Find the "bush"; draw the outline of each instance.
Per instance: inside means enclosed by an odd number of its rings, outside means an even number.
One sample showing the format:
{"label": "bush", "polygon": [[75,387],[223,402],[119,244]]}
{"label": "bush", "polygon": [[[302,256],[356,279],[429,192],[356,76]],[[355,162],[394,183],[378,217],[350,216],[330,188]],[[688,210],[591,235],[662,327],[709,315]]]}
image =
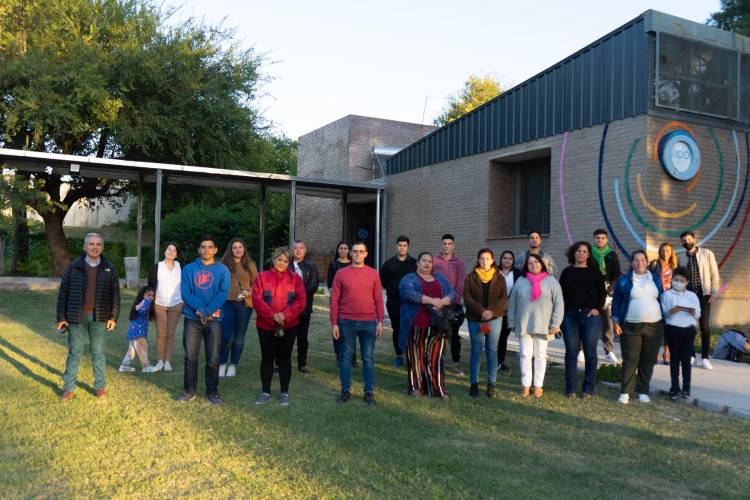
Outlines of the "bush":
{"label": "bush", "polygon": [[621,372],[622,374],[621,365],[606,364],[599,367],[597,372],[597,376],[598,380],[608,382],[618,383],[622,381]]}

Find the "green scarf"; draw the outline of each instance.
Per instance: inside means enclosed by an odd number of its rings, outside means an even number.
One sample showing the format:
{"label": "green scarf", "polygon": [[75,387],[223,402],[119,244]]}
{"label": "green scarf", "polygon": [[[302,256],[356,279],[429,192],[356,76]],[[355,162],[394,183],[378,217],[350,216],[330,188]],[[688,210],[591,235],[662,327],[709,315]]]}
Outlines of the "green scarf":
{"label": "green scarf", "polygon": [[592,252],[594,259],[598,262],[600,272],[604,275],[606,274],[606,269],[605,258],[613,251],[609,245],[607,245],[601,249],[594,245],[592,245]]}

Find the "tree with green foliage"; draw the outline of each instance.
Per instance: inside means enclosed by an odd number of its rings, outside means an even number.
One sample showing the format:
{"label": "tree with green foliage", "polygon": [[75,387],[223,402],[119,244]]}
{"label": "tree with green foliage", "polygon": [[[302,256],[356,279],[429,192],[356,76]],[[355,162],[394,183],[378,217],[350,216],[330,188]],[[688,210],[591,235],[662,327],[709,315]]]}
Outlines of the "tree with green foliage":
{"label": "tree with green foliage", "polygon": [[711,14],[711,17],[707,20],[707,24],[729,31],[741,34],[741,35],[750,36],[750,0],[720,0],[720,10]]}
{"label": "tree with green foliage", "polygon": [[[265,146],[259,115],[252,105],[260,82],[260,58],[250,49],[242,49],[233,41],[234,31],[206,26],[191,19],[175,23],[170,12],[150,0],[5,0],[0,6],[0,135],[3,147],[88,156],[257,170],[262,167],[254,161],[254,153]],[[62,221],[73,203],[82,199],[91,205],[119,202],[130,186],[118,179],[63,177],[40,171],[29,178],[19,175],[2,176],[3,193],[17,202],[35,209],[44,220],[54,275],[60,275],[70,261]]]}
{"label": "tree with green foliage", "polygon": [[500,95],[503,91],[500,84],[494,77],[487,75],[470,75],[464,84],[463,88],[456,94],[449,96],[447,105],[443,109],[442,113],[434,120],[434,124],[440,126],[446,125],[476,108]]}

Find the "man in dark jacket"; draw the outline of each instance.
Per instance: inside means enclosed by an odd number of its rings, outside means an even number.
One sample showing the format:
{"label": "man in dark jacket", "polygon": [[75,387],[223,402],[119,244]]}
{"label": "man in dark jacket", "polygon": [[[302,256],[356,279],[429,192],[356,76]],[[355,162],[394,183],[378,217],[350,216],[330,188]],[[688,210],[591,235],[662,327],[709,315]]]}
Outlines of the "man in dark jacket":
{"label": "man in dark jacket", "polygon": [[[608,244],[608,234],[606,230],[602,229],[598,229],[593,232],[594,244],[592,247],[592,255],[605,279],[605,284],[608,295],[605,304],[605,308],[601,310],[602,340],[602,344],[608,360],[613,363],[617,363],[617,359],[613,345],[614,337],[612,325],[610,317],[611,313],[612,296],[615,284],[621,275],[621,270],[618,255]],[[579,353],[579,362],[582,362],[581,357],[582,349]]]}
{"label": "man in dark jacket", "polygon": [[103,397],[106,393],[105,371],[106,363],[104,352],[105,331],[114,331],[120,308],[120,289],[119,280],[114,266],[102,256],[105,241],[98,233],[88,233],[84,240],[84,255],[72,262],[64,272],[59,289],[57,305],[57,330],[68,332],[68,352],[64,376],[64,391],[60,398],[62,402],[72,400],[75,396],[80,358],[83,354],[86,338],[89,339],[93,363],[94,387],[97,397]]}
{"label": "man in dark jacket", "polygon": [[409,255],[409,249],[410,241],[408,237],[404,236],[399,236],[396,241],[396,255],[385,262],[381,268],[380,273],[380,279],[383,287],[386,289],[387,297],[386,307],[393,332],[393,342],[396,358],[393,364],[394,367],[399,367],[403,365],[403,351],[399,345],[400,302],[399,285],[402,278],[406,275],[416,271],[417,260]]}
{"label": "man in dark jacket", "polygon": [[306,308],[300,316],[297,337],[297,350],[298,370],[303,373],[309,373],[307,366],[307,356],[309,345],[308,338],[308,334],[313,305],[314,295],[318,288],[319,284],[319,276],[316,267],[308,260],[306,260],[307,250],[305,243],[299,240],[294,242],[294,254],[293,271],[302,278],[307,298]]}

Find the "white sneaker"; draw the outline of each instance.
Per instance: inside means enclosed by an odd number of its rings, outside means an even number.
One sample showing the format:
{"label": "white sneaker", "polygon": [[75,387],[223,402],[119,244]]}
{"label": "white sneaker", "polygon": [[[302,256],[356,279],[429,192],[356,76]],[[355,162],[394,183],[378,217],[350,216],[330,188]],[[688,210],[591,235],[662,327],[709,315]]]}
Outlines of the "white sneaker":
{"label": "white sneaker", "polygon": [[628,404],[629,402],[629,395],[627,394],[620,394],[619,398],[618,399],[618,403],[623,404]]}
{"label": "white sneaker", "polygon": [[711,363],[708,358],[703,358],[701,364],[702,368],[706,369],[707,370],[713,370],[713,367]]}
{"label": "white sneaker", "polygon": [[227,367],[225,364],[221,364],[219,367],[219,377],[225,377],[226,375],[226,371]]}
{"label": "white sneaker", "polygon": [[119,370],[119,372],[134,372],[135,370],[135,368],[131,366],[125,365],[120,365]]}
{"label": "white sneaker", "polygon": [[617,364],[618,360],[617,356],[616,355],[613,351],[610,351],[606,356],[607,361],[608,361],[613,364]]}
{"label": "white sneaker", "polygon": [[172,371],[172,366],[170,362],[171,361],[165,361],[164,364],[163,370],[166,371]]}
{"label": "white sneaker", "polygon": [[642,403],[649,403],[651,402],[650,398],[648,394],[639,394],[639,401]]}
{"label": "white sneaker", "polygon": [[142,373],[152,373],[157,371],[155,366],[151,365],[147,366],[142,368]]}
{"label": "white sneaker", "polygon": [[154,371],[159,371],[163,369],[164,368],[164,364],[162,360],[159,360],[155,366],[154,367]]}
{"label": "white sneaker", "polygon": [[577,363],[581,363],[581,364],[585,363],[585,356],[583,351],[579,351],[577,358]]}
{"label": "white sneaker", "polygon": [[693,367],[697,366],[696,359],[696,357],[692,356],[691,355],[690,362],[691,366],[693,366]]}
{"label": "white sneaker", "polygon": [[228,377],[234,377],[236,374],[236,366],[232,364],[231,364],[227,367],[225,376]]}

